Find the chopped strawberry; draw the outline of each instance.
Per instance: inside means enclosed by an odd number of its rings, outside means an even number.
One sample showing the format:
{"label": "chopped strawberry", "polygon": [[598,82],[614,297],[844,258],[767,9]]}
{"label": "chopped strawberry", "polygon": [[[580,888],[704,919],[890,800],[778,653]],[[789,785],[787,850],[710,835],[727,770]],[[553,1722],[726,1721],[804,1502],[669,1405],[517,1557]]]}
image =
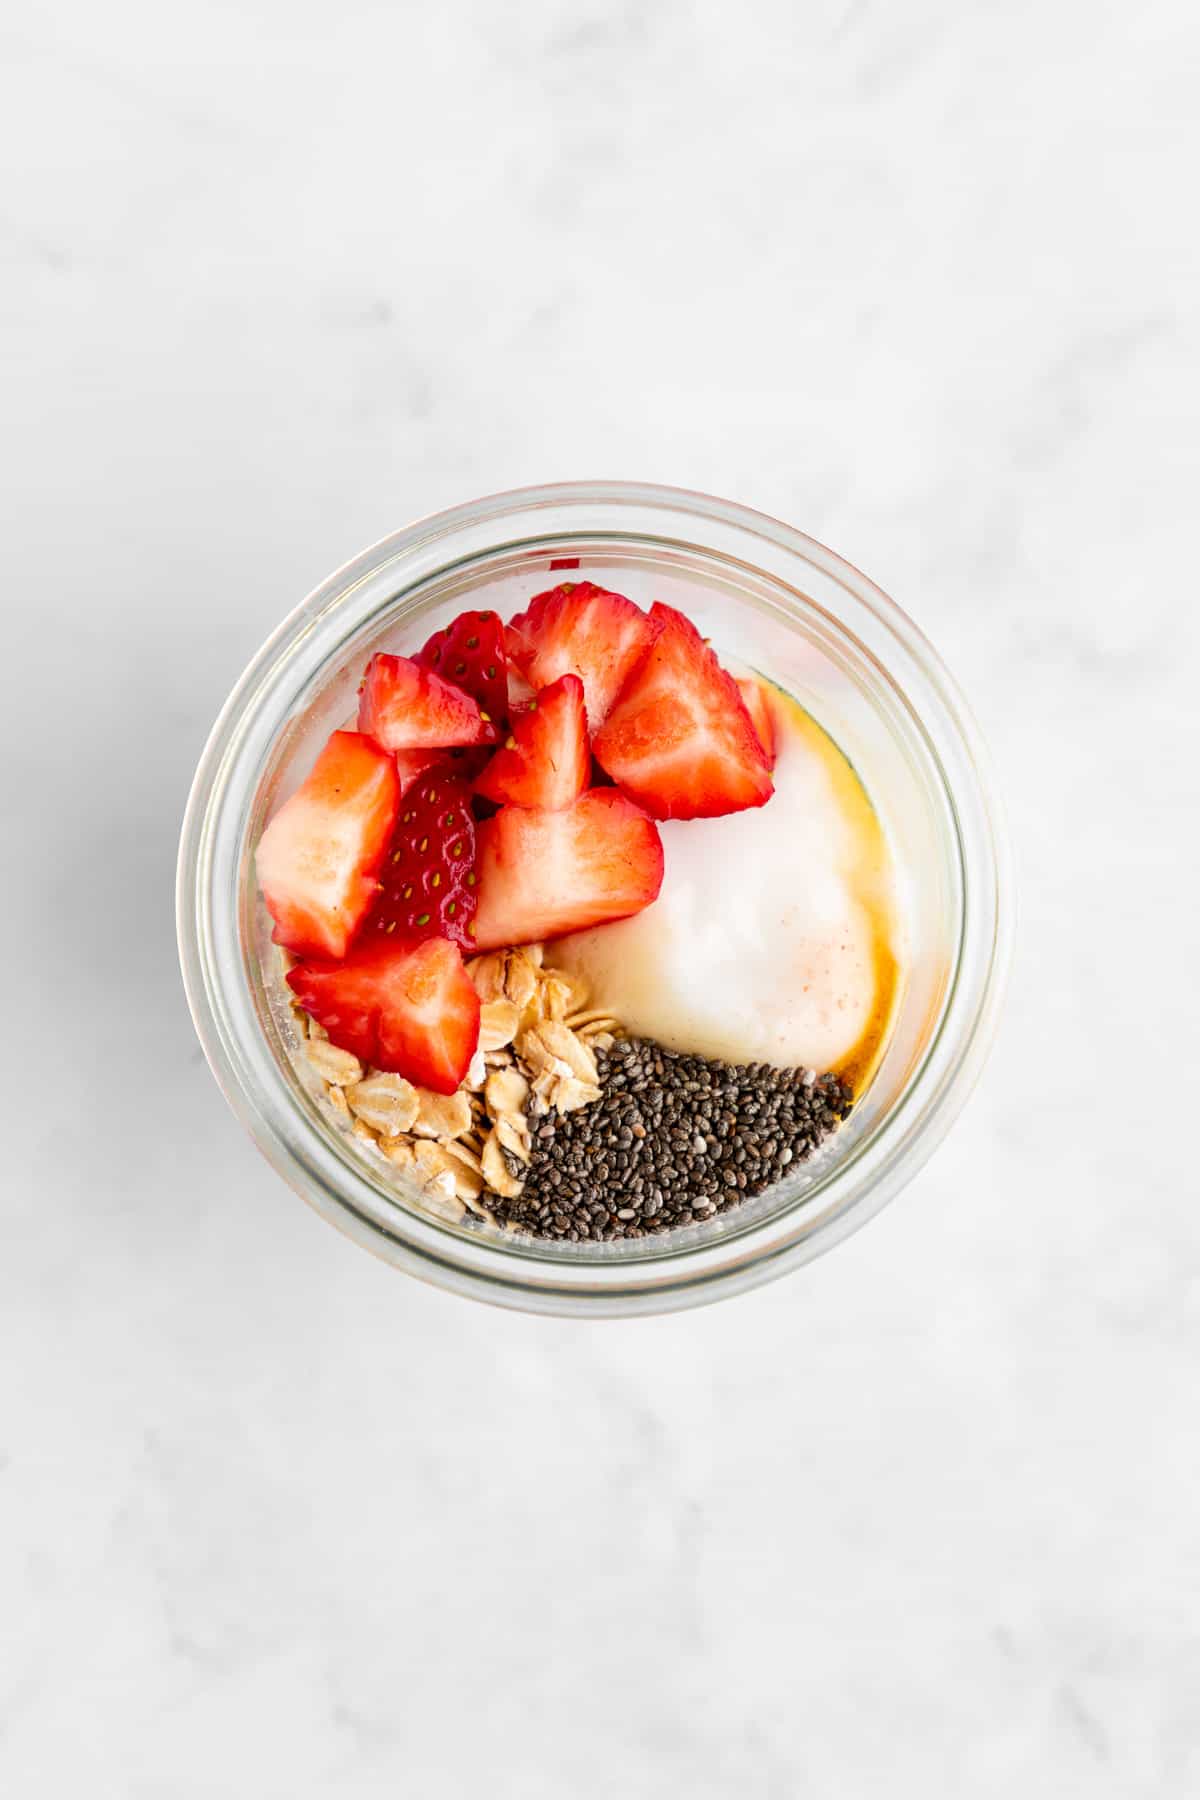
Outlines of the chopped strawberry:
{"label": "chopped strawberry", "polygon": [[519,706],[528,704],[535,696],[536,690],[510,658],[508,666],[508,694],[510,719],[514,709]]}
{"label": "chopped strawberry", "polygon": [[675,610],[656,602],[649,615],[658,632],[650,652],[625,689],[593,743],[595,757],[623,792],[658,819],[688,819],[721,815],[764,804],[773,791],[768,759],[735,681],[722,668],[693,625]]}
{"label": "chopped strawberry", "polygon": [[435,768],[443,768],[446,773],[471,783],[486,765],[493,752],[490,745],[474,747],[430,750],[401,750],[394,753],[402,797],[423,774]]}
{"label": "chopped strawberry", "polygon": [[579,677],[569,673],[541,691],[529,704],[513,710],[508,742],[494,754],[476,784],[476,793],[498,803],[558,810],[574,802],[588,785],[591,765],[583,687]]}
{"label": "chopped strawberry", "polygon": [[261,837],[256,853],[257,874],[267,907],[275,923],[274,940],[299,954],[342,957],[376,894],[375,875],[387,846],[399,803],[399,784],[393,758],[359,733],[338,730],[331,736],[306,780],[273,818]]}
{"label": "chopped strawberry", "polygon": [[343,961],[332,965],[298,964],[286,978],[304,1008],[325,1027],[332,1042],[378,1068],[393,1071],[440,1094],[454,1094],[466,1074],[479,1038],[480,1002],[457,947],[438,937],[415,944],[373,941],[352,951]]}
{"label": "chopped strawberry", "polygon": [[611,788],[586,791],[570,807],[554,811],[507,806],[478,828],[479,899],[472,937],[479,951],[552,937],[637,913],[656,899],[663,879],[663,849],[657,828],[642,811]]}
{"label": "chopped strawberry", "polygon": [[469,947],[468,926],[476,910],[475,827],[469,784],[449,773],[449,764],[441,763],[412,784],[403,795],[394,831],[379,873],[379,891],[363,931],[363,941],[384,935],[411,941],[438,936]]}
{"label": "chopped strawberry", "polygon": [[508,713],[507,672],[503,624],[496,613],[486,610],[464,612],[446,627],[434,633],[415,660],[475,699],[485,721],[502,727]]}
{"label": "chopped strawberry", "polygon": [[774,722],[769,695],[765,684],[754,677],[738,679],[736,683],[767,759],[768,768],[773,769],[776,759]]}
{"label": "chopped strawberry", "polygon": [[493,753],[493,748],[489,745],[469,748],[455,748],[446,753],[444,760],[449,773],[458,777],[471,786],[485,767]]}
{"label": "chopped strawberry", "polygon": [[447,754],[443,749],[423,749],[396,750],[394,757],[400,784],[400,792],[402,797],[423,774],[443,761]]}
{"label": "chopped strawberry", "polygon": [[369,660],[360,691],[358,726],[383,748],[395,751],[495,743],[498,734],[495,726],[483,718],[477,704],[469,695],[410,659],[381,653]]}
{"label": "chopped strawberry", "polygon": [[550,684],[566,673],[576,673],[583,681],[587,718],[593,732],[604,722],[621,689],[644,656],[654,634],[647,616],[626,598],[585,581],[580,583],[565,583],[532,599],[526,611],[510,620],[505,637],[509,657],[536,690]]}

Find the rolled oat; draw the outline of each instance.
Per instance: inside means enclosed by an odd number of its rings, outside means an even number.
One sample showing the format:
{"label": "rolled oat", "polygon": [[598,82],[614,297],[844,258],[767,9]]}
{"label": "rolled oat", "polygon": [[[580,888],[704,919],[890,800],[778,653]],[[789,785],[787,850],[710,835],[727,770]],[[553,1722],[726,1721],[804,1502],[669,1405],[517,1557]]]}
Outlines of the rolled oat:
{"label": "rolled oat", "polygon": [[423,1088],[416,1088],[419,1105],[412,1131],[420,1138],[446,1140],[460,1137],[470,1129],[472,1122],[472,1110],[470,1096],[461,1088],[454,1094],[446,1097]]}
{"label": "rolled oat", "polygon": [[511,999],[499,998],[484,1003],[481,1008],[479,1046],[486,1056],[488,1052],[495,1052],[509,1045],[519,1029],[521,1017],[520,1009]]}
{"label": "rolled oat", "polygon": [[395,1136],[412,1128],[420,1110],[420,1096],[416,1087],[399,1074],[383,1071],[373,1071],[365,1079],[348,1088],[346,1096],[351,1109],[357,1118],[384,1136]]}
{"label": "rolled oat", "polygon": [[345,1086],[361,1081],[363,1074],[363,1068],[359,1058],[322,1038],[309,1040],[306,1046],[308,1058],[318,1075],[333,1086]]}

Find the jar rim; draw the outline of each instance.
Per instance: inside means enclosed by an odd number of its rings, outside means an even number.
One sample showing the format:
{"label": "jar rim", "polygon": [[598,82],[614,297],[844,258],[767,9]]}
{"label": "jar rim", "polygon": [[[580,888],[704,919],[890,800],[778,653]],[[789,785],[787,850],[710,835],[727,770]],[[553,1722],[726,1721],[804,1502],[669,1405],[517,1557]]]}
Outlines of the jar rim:
{"label": "jar rim", "polygon": [[[740,504],[689,490],[644,483],[580,481],[498,492],[422,518],[374,543],[329,576],[285,619],[253,658],[222,709],[199,761],[181,834],[176,897],[180,960],[190,1009],[209,1064],[228,1101],[279,1174],[327,1219],[385,1260],[454,1291],[521,1310],[599,1316],[675,1310],[749,1288],[812,1259],[866,1223],[909,1180],[944,1136],[974,1086],[994,1034],[1012,942],[1012,875],[1002,812],[986,749],[957,685],[918,626],[862,571],[797,528]],[[877,1130],[837,1163],[823,1182],[824,1208],[807,1214],[803,1197],[763,1223],[701,1247],[638,1239],[651,1249],[620,1261],[547,1262],[378,1199],[378,1188],[295,1106],[245,992],[241,962],[232,954],[238,931],[238,872],[255,780],[304,690],[337,655],[337,647],[372,614],[381,582],[404,576],[403,591],[478,557],[510,548],[616,535],[634,542],[673,543],[699,530],[693,548],[755,569],[784,594],[801,569],[817,570],[840,589],[858,624],[887,653],[881,666],[930,743],[954,824],[964,882],[959,950],[942,1014],[914,1076]]]}

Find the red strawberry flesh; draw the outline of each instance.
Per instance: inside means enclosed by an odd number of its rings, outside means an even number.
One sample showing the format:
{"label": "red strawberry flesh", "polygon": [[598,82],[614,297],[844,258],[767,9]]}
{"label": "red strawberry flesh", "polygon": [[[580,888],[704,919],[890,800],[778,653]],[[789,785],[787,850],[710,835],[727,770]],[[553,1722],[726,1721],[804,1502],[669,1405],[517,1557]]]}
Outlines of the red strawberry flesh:
{"label": "red strawberry flesh", "polygon": [[399,800],[399,785],[394,759],[361,734],[341,730],[332,735],[304,783],[276,814],[264,832],[256,852],[256,871],[267,908],[275,922],[273,939],[299,955],[343,956],[373,902],[377,887],[375,877],[391,834]]}
{"label": "red strawberry flesh", "polygon": [[440,764],[448,753],[440,749],[425,750],[413,749],[393,752],[399,780],[401,797],[428,770]]}
{"label": "red strawberry flesh", "polygon": [[492,753],[490,746],[424,751],[396,751],[394,756],[400,781],[401,797],[424,774],[434,768],[444,769],[447,774],[460,778],[469,785],[486,765]]}
{"label": "red strawberry flesh", "polygon": [[304,1008],[326,1028],[330,1041],[377,1068],[392,1071],[440,1094],[454,1094],[465,1076],[479,1038],[480,1003],[457,947],[438,937],[414,944],[373,941],[351,951],[341,962],[331,965],[301,963],[288,974],[288,983]]}
{"label": "red strawberry flesh", "polygon": [[774,720],[768,691],[763,682],[754,677],[738,678],[736,683],[767,759],[768,768],[773,769],[776,761]]}
{"label": "red strawberry flesh", "polygon": [[363,931],[363,939],[387,937],[411,941],[440,936],[467,948],[472,944],[468,928],[477,908],[475,828],[469,784],[450,773],[443,762],[423,774],[404,792],[392,836],[379,872],[379,891]]}
{"label": "red strawberry flesh", "polygon": [[591,768],[583,685],[578,676],[568,673],[540,692],[531,703],[513,710],[507,743],[495,753],[476,783],[476,792],[497,803],[556,810],[570,805],[587,787]]}
{"label": "red strawberry flesh", "polygon": [[650,652],[627,685],[592,745],[597,760],[622,791],[657,819],[689,819],[718,816],[764,804],[773,791],[768,759],[734,679],[724,671],[691,622],[672,608],[656,603],[649,615],[658,632]]}
{"label": "red strawberry flesh", "polygon": [[448,626],[434,633],[415,660],[476,700],[484,720],[502,728],[508,714],[507,669],[503,624],[496,613],[484,610],[464,612]]}
{"label": "red strawberry flesh", "polygon": [[663,850],[657,827],[640,809],[611,788],[586,791],[570,807],[553,811],[507,806],[478,828],[479,901],[474,924],[473,945],[481,951],[549,938],[638,913],[658,896],[663,876]]}
{"label": "red strawberry flesh", "polygon": [[479,707],[468,694],[410,659],[380,652],[369,661],[361,688],[358,720],[359,730],[370,735],[382,748],[396,752],[494,743],[498,735],[495,725],[482,718]]}
{"label": "red strawberry flesh", "polygon": [[588,582],[562,584],[533,598],[526,610],[509,621],[505,639],[510,659],[536,690],[545,687],[567,673],[575,673],[582,679],[588,722],[593,732],[604,722],[621,689],[646,654],[653,637],[653,628],[647,616],[627,598]]}

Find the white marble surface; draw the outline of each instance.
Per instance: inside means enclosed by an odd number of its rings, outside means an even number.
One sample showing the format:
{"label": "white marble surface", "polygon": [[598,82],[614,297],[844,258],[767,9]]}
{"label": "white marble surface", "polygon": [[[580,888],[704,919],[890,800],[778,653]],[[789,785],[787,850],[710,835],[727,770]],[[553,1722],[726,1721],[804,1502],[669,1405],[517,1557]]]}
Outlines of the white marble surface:
{"label": "white marble surface", "polygon": [[[1188,1796],[1200,1790],[1200,1533],[1195,1378],[1200,1352],[1200,1190],[1194,1158],[1197,926],[1195,506],[1199,279],[1191,182],[1199,28],[1183,4],[662,3],[93,5],[68,0],[6,13],[0,59],[2,160],[0,319],[4,365],[5,1168],[0,1283],[0,1790],[18,1800],[368,1797],[847,1796]],[[491,1313],[405,1281],[317,1222],[252,1153],[200,1061],[176,977],[170,898],[178,818],[202,739],[231,681],[275,621],[334,563],[416,513],[530,479],[629,474],[724,492],[794,520],[875,574],[930,632],[969,691],[999,759],[1022,865],[1023,921],[1006,1023],[982,1088],[942,1152],[882,1219],[818,1266],[755,1296],[683,1318],[593,1328]]]}

